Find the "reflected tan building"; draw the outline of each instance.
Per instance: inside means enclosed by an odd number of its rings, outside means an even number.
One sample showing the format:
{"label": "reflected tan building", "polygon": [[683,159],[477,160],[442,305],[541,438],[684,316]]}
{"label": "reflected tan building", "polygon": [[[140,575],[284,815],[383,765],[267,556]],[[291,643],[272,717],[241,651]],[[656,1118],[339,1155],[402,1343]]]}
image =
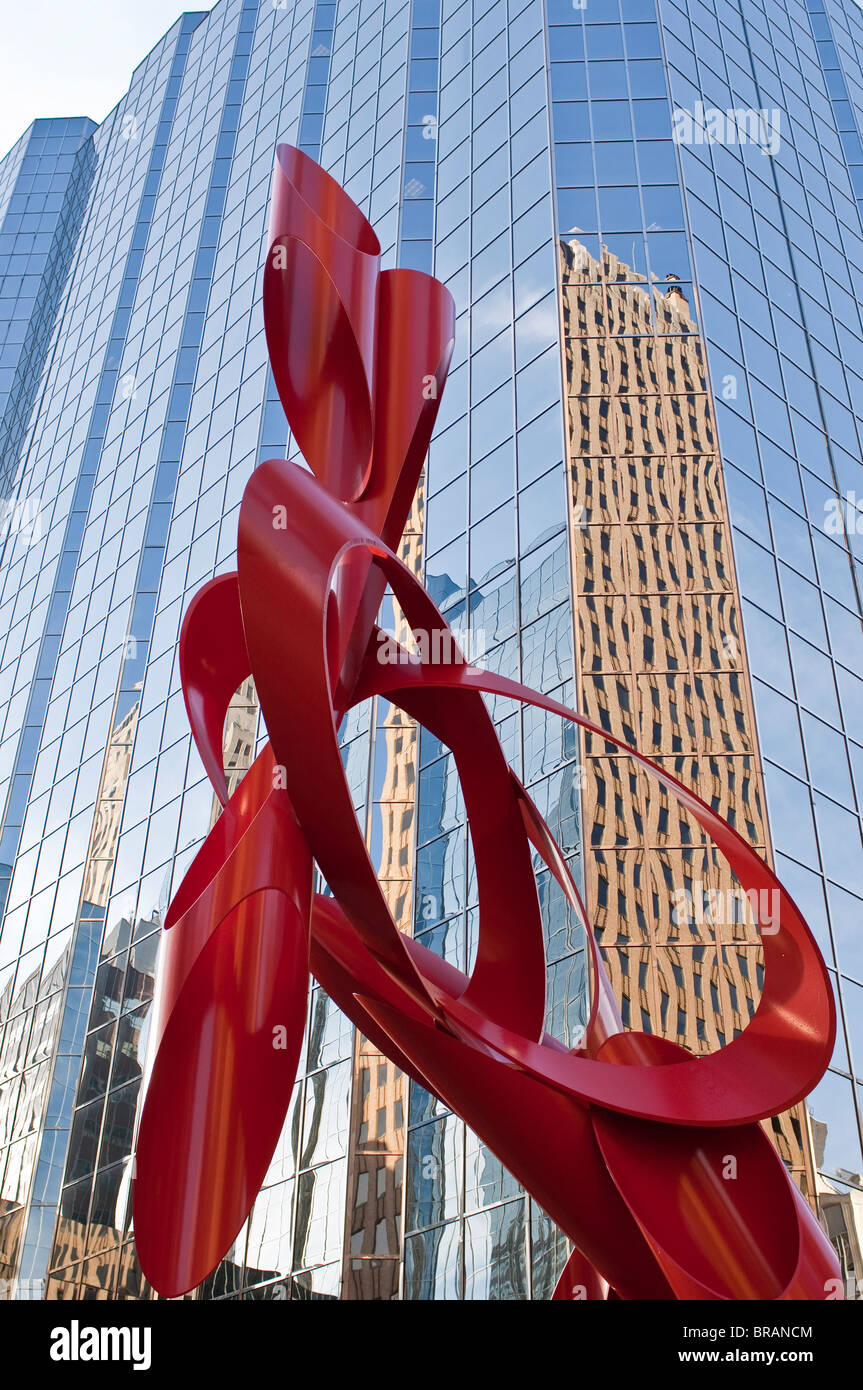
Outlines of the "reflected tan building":
{"label": "reflected tan building", "polygon": [[[354,1068],[348,1158],[348,1181],[341,1298],[385,1300],[400,1297],[406,1111],[409,1085],[403,1073],[358,1032],[354,1044]],[[387,905],[399,930],[410,934],[413,926],[413,890],[418,744],[416,723],[398,708],[379,696],[374,702],[374,736],[371,759],[371,793],[368,798],[367,842]],[[413,573],[421,578],[424,522],[424,485],[421,479],[400,543],[398,556]],[[394,600],[388,598],[394,638],[407,649],[416,647],[408,624]]]}
{"label": "reflected tan building", "polygon": [[[578,706],[592,721],[654,760],[708,802],[769,862],[771,854],[763,785],[720,462],[713,423],[704,346],[692,309],[671,275],[663,286],[650,284],[604,247],[599,261],[574,237],[560,243],[565,378],[568,395],[572,563],[575,594]],[[584,849],[588,912],[627,1027],[657,1033],[698,1054],[724,1046],[746,1026],[760,1000],[763,961],[755,915],[735,876],[699,826],[673,797],[611,744],[582,732]],[[787,1166],[811,1200],[814,1194],[813,1163],[805,1107],[801,1106],[767,1125]]]}
{"label": "reflected tan building", "polygon": [[49,1082],[51,1057],[62,1007],[62,985],[69,967],[70,948],[67,944],[39,991],[38,976],[35,972],[3,1006],[14,1019],[5,1033],[0,1051],[0,1138],[10,1145],[11,1161],[7,1163],[0,1188],[0,1298],[41,1296],[41,1289],[18,1289],[17,1284],[17,1264],[26,1211],[26,1180],[36,1148],[40,1111]]}
{"label": "reflected tan building", "polygon": [[[72,1136],[73,1159],[85,1173],[98,1162],[111,1173],[91,1186],[89,1179],[75,1185],[75,1167],[70,1167],[53,1238],[46,1295],[50,1299],[153,1298],[140,1269],[131,1236],[130,1183],[139,1094],[145,1063],[150,1009],[154,992],[162,911],[149,918],[135,923],[126,919],[107,933],[101,952],[103,962],[97,971]],[[124,714],[122,691],[107,751],[85,873],[85,912],[103,922],[112,877],[140,703],[135,698]],[[233,697],[224,722],[223,757],[229,792],[233,791],[253,760],[258,709],[253,682],[247,679]],[[103,1108],[99,1098],[110,1083],[115,1097]],[[211,826],[222,807],[214,796]]]}
{"label": "reflected tan building", "polygon": [[[30,1174],[40,1157],[44,1184],[51,1180],[50,1132],[40,1136],[40,1117],[57,1069],[51,1065],[63,1024],[76,1009],[74,984],[80,984],[97,948],[107,905],[138,714],[137,699],[123,713],[121,696],[106,752],[86,863],[76,931],[69,930],[65,948],[36,995],[36,972],[6,1008],[16,1018],[6,1032],[0,1062],[0,1134],[12,1141],[12,1153],[20,1162],[7,1165],[0,1197],[0,1276],[13,1281],[8,1292],[17,1297],[42,1297],[44,1281],[31,1281],[17,1273],[27,1215],[26,1189],[17,1179]],[[65,1222],[60,1218],[57,1234],[60,1249],[84,1254],[82,1221]],[[110,1063],[111,1047],[99,1038],[94,1045],[106,1047],[106,1063]],[[90,1136],[91,1145],[99,1145],[98,1126]],[[67,990],[70,963],[73,967],[73,990]],[[85,1262],[78,1270],[86,1279],[89,1265]],[[127,1097],[131,1104],[131,1121],[134,1117],[134,1099]],[[146,998],[152,994],[152,972]],[[65,1296],[60,1287],[53,1296]],[[103,1286],[101,1273],[95,1287]]]}

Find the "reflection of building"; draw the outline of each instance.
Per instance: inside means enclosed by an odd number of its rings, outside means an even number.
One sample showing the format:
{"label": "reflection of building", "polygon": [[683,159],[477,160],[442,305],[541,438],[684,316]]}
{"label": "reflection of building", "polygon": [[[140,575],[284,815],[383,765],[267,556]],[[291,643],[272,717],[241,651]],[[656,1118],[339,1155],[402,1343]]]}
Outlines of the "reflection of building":
{"label": "reflection of building", "polygon": [[[355,1039],[349,1141],[342,1297],[356,1299],[393,1299],[399,1294],[407,1082],[398,1068],[358,1034]],[[371,768],[373,784],[367,823],[367,842],[387,905],[399,930],[412,931],[418,729],[413,721],[382,697],[373,701],[375,734]],[[421,481],[399,550],[400,559],[416,574],[422,573],[422,553],[424,493]],[[390,594],[383,605],[396,641],[410,649],[413,645],[409,627]]]}
{"label": "reflection of building", "polygon": [[37,980],[34,974],[22,984],[16,998],[5,999],[3,1014],[12,1020],[5,1030],[0,1058],[0,1143],[9,1144],[9,1155],[0,1192],[0,1279],[14,1284],[17,1274],[26,1208],[28,1168],[35,1150],[37,1129],[45,1097],[62,1000],[61,988],[69,966],[69,948],[68,943],[45,978],[37,1000]]}
{"label": "reflection of building", "polygon": [[[838,1181],[830,1181],[819,1172],[816,1176],[817,1206],[823,1223],[838,1256],[843,1283],[841,1294],[837,1290],[834,1295],[856,1300],[863,1300],[863,1194],[860,1174],[839,1169],[835,1176]],[[828,1126],[810,1115],[810,1124],[817,1168],[823,1168]]]}
{"label": "reflection of building", "polygon": [[[105,935],[84,1047],[63,1190],[51,1254],[47,1297],[111,1296],[144,1297],[144,1284],[130,1235],[130,1171],[163,912],[161,905],[147,919],[123,920]],[[138,706],[136,701],[118,721],[108,749],[85,882],[97,885],[111,881]],[[230,791],[234,789],[253,757],[257,716],[253,684],[249,680],[242,685],[227,710],[222,754]],[[91,906],[105,908],[107,898]],[[214,797],[213,821],[219,807]]]}
{"label": "reflection of building", "polygon": [[[719,810],[765,857],[769,851],[763,787],[720,463],[717,456],[702,337],[678,284],[652,288],[604,247],[599,261],[576,239],[560,244],[566,379],[569,393],[573,573],[578,602],[578,703],[588,717],[649,756]],[[587,907],[628,1027],[658,1032],[694,1052],[709,1052],[735,1037],[753,1014],[760,996],[762,957],[752,908],[720,853],[673,797],[610,745],[588,734],[584,743],[584,809],[592,854],[586,856]],[[780,1151],[806,1192],[813,1193],[813,1165],[804,1140],[805,1120],[800,1111],[771,1125]]]}
{"label": "reflection of building", "polygon": [[859,1191],[860,1174],[847,1174],[847,1178],[856,1185],[842,1192],[819,1176],[817,1190],[817,1201],[821,1218],[839,1258],[844,1287],[842,1291],[846,1299],[860,1300],[863,1296],[863,1194]]}
{"label": "reflection of building", "polygon": [[[366,11],[221,0],[208,12],[184,15],[134,72],[128,94],[105,122],[37,122],[0,164],[0,499],[15,478],[15,508],[0,516],[0,1269],[58,1297],[146,1297],[128,1222],[128,1185],[157,945],[168,899],[219,811],[190,738],[175,651],[183,612],[200,584],[234,565],[238,500],[257,462],[296,452],[267,364],[258,280],[273,146],[297,142],[346,187],[380,231],[385,264],[432,271],[452,289],[458,314],[453,364],[402,555],[483,664],[580,706],[690,782],[766,854],[812,925],[835,979],[842,1026],[829,1073],[810,1099],[822,1216],[855,1269],[863,1035],[863,646],[860,533],[840,520],[845,491],[861,492],[860,302],[854,190],[863,188],[853,107],[836,93],[862,81],[863,12],[848,0],[764,6],[747,64],[765,92],[777,89],[770,39],[792,81],[800,123],[783,119],[779,157],[717,143],[674,144],[673,106],[728,104],[715,36],[740,25],[734,0],[715,0],[715,28],[677,22],[681,7],[546,4],[484,11],[429,1]],[[566,1255],[566,1241],[462,1123],[374,1052],[315,986],[292,1107],[265,1183],[233,1250],[196,1296],[210,1298],[548,1298]],[[557,719],[490,701],[506,756],[546,818],[582,888],[628,1027],[657,1029],[698,1053],[720,1045],[745,1024],[761,995],[761,956],[748,906],[686,815],[605,745],[586,746]],[[476,882],[458,778],[449,752],[382,700],[350,712],[341,731],[346,780],[396,922],[464,970],[476,946]],[[548,959],[547,1030],[571,1046],[582,1034],[589,996],[583,933],[545,871],[537,873]],[[257,705],[249,682],[234,699],[224,741],[232,788],[258,747]],[[809,1119],[798,1110],[772,1132],[811,1195]],[[799,132],[830,117],[840,146]],[[404,622],[386,601],[380,625],[404,638]]]}

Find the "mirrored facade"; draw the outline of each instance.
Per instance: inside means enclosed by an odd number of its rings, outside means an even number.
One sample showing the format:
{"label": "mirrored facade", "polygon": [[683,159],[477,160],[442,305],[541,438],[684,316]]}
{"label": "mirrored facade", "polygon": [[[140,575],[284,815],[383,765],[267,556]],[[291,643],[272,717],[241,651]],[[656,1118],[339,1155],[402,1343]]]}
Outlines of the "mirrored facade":
{"label": "mirrored facade", "polygon": [[[458,312],[455,358],[401,552],[444,611],[470,659],[570,702],[690,783],[770,859],[813,927],[832,974],[840,1023],[832,1066],[813,1096],[767,1129],[840,1251],[850,1297],[863,1293],[863,841],[863,466],[863,12],[850,0],[220,0],[209,12],[183,15],[134,72],[128,93],[104,122],[37,120],[0,164],[0,1277],[13,1297],[148,1299],[129,1217],[136,1121],[164,911],[218,810],[187,727],[176,658],[180,621],[194,591],[233,563],[240,495],[259,460],[296,453],[266,359],[260,290],[274,147],[289,140],[323,163],[374,222],[388,266],[430,270],[451,288]],[[290,1113],[262,1190],[233,1249],[195,1299],[548,1299],[568,1253],[567,1241],[465,1125],[370,1045],[315,985]],[[696,826],[612,748],[543,714],[498,700],[491,708],[503,746],[579,881],[626,1023],[704,1053],[731,1040],[757,1007],[763,970],[752,906]],[[396,924],[466,970],[476,946],[476,880],[462,797],[451,754],[380,698],[348,716],[340,734],[353,803]],[[581,929],[538,862],[548,967],[546,1030],[574,1047],[586,1023],[590,989]],[[250,681],[236,693],[224,729],[225,765],[234,786],[265,739]],[[380,626],[410,645],[405,619],[387,595]]]}

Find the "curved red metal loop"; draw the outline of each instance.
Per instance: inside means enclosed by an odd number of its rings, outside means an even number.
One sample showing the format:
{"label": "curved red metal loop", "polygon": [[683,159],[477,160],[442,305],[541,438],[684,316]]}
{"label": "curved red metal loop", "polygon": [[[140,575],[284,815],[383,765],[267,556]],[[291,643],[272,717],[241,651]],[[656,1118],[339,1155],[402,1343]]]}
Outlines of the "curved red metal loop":
{"label": "curved red metal loop", "polygon": [[358,500],[367,485],[372,467],[374,361],[380,246],[372,226],[329,174],[299,150],[282,144],[277,149],[271,207],[270,244],[264,274],[264,311],[268,348],[276,384],[295,438],[310,466],[334,495],[345,501]]}
{"label": "curved red metal loop", "polygon": [[[459,663],[435,666],[412,660],[382,666],[373,653],[366,660],[354,700],[382,694],[443,739],[456,755],[474,840],[480,903],[480,935],[476,979],[488,959],[497,967],[487,989],[469,986],[458,1000],[436,1000],[449,1025],[463,1037],[480,1039],[519,1067],[547,1069],[547,1081],[577,1098],[653,1119],[697,1125],[736,1124],[759,1119],[793,1105],[818,1083],[832,1052],[836,1025],[829,980],[816,944],[796,906],[773,873],[744,840],[704,802],[663,769],[566,706],[506,678]],[[504,696],[559,714],[622,749],[680,800],[713,839],[746,890],[774,889],[780,906],[773,933],[764,937],[765,984],[756,1014],[740,1036],[716,1053],[661,1067],[603,1063],[590,1057],[543,1060],[532,1037],[498,1022],[497,1013],[516,1001],[530,977],[530,942],[542,939],[538,918],[518,937],[536,897],[532,874],[519,876],[514,840],[505,837],[506,805],[481,728],[486,712],[480,693]],[[295,464],[270,461],[252,475],[241,508],[238,546],[241,595],[282,595],[292,573],[262,541],[262,519],[286,502],[293,526],[283,555],[300,558],[305,592],[295,596],[294,628],[274,651],[264,605],[251,615],[246,629],[262,706],[277,758],[284,764],[289,794],[318,865],[370,951],[409,989],[402,965],[407,949],[388,916],[380,916],[380,892],[346,792],[332,703],[334,687],[320,617],[336,568],[352,548],[366,549],[386,578],[414,630],[448,632],[446,622],[413,574],[379,542],[365,538],[362,527]],[[503,835],[504,852],[485,854],[481,818],[491,822],[491,837]],[[292,732],[302,720],[311,737],[299,748]],[[501,874],[506,876],[505,894],[495,892]],[[499,912],[483,912],[484,902],[499,904]],[[490,1012],[474,1003],[478,991]]]}
{"label": "curved red metal loop", "polygon": [[252,672],[245,644],[236,572],[219,576],[205,584],[194,597],[186,613],[180,635],[180,670],[185,704],[192,732],[207,774],[222,805],[226,804],[228,795],[223,763],[223,733],[225,717],[232,698],[241,684]]}
{"label": "curved red metal loop", "polygon": [[[134,1226],[143,1268],[160,1292],[179,1293],[201,1281],[228,1247],[252,1203],[278,1136],[299,1051],[309,971],[379,1049],[466,1119],[577,1246],[555,1296],[646,1298],[823,1298],[837,1267],[831,1247],[757,1122],[797,1102],[817,1084],[831,1056],[836,1024],[829,979],[811,932],[776,876],[732,827],[660,766],[556,700],[455,658],[447,665],[408,656],[383,661],[375,617],[387,584],[415,633],[443,633],[442,651],[453,652],[452,634],[434,602],[395,553],[411,504],[453,349],[454,308],[444,287],[417,272],[379,272],[378,246],[368,222],[332,180],[297,151],[279,147],[271,237],[285,264],[265,271],[265,317],[276,378],[290,424],[316,476],[285,460],[267,460],[251,474],[239,513],[237,574],[212,581],[192,603],[182,634],[182,669],[190,721],[216,793],[226,799],[220,752],[224,710],[241,679],[253,672],[271,742],[235,791],[178,889],[169,911],[154,1033],[157,1047],[140,1128]],[[504,759],[484,696],[530,704],[572,722],[620,749],[675,796],[709,835],[746,890],[775,889],[781,906],[764,941],[765,978],[761,1001],[748,1027],[726,1047],[698,1059],[646,1033],[624,1033],[577,887],[542,817]],[[469,978],[396,930],[354,814],[339,747],[338,725],[349,708],[377,694],[392,702],[451,748],[460,777],[476,863],[480,926],[476,963]],[[544,1032],[545,962],[534,858],[548,866],[584,928],[593,974],[591,1011],[583,1044],[569,1051]],[[313,861],[333,896],[311,895]],[[267,1034],[281,1024],[286,1042],[277,1060]],[[739,1159],[735,1182],[722,1178],[729,1151]]]}
{"label": "curved red metal loop", "polygon": [[264,1180],[289,1103],[302,1041],[308,988],[309,929],[312,889],[312,858],[283,790],[273,790],[272,758],[266,749],[234,794],[176,894],[160,952],[158,993],[151,1027],[156,1057],[149,1075],[137,1143],[134,1208],[137,1254],[153,1285],[173,1297],[200,1283],[230,1248]]}

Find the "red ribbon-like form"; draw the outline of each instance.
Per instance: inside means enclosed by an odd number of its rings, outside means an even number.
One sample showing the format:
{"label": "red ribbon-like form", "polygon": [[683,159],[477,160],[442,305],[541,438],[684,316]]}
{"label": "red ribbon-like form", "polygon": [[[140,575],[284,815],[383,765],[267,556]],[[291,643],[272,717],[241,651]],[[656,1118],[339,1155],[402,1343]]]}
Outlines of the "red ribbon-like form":
{"label": "red ribbon-like form", "polygon": [[[460,656],[444,617],[396,552],[417,486],[453,348],[456,315],[450,293],[432,277],[410,270],[381,271],[379,241],[363,214],[329,175],[295,147],[277,150],[263,299],[272,370],[295,439],[312,471],[282,459],[260,464],[246,487],[238,523],[237,570],[206,583],[189,606],[180,639],[182,681],[193,734],[223,811],[182,881],[167,913],[152,1033],[155,1047],[138,1137],[133,1226],[142,1270],[159,1293],[175,1297],[203,1281],[230,1248],[263,1182],[286,1115],[302,1042],[310,973],[381,1052],[465,1119],[576,1245],[554,1296],[704,1299],[818,1299],[836,1295],[838,1265],[831,1246],[758,1122],[793,1105],[817,1085],[831,1057],[836,1022],[827,972],[807,924],[772,872],[731,826],[667,772],[559,702],[459,659],[382,661],[377,615],[388,584],[413,632],[431,635],[430,649]],[[546,824],[504,758],[483,695],[505,696],[564,717],[623,750],[675,796],[711,837],[747,892],[778,891],[779,913],[763,940],[765,988],[748,1028],[721,1050],[700,1058],[657,1036],[624,1031],[578,891]],[[338,726],[350,708],[376,694],[386,698],[451,748],[461,780],[476,862],[480,922],[477,961],[469,978],[395,928],[352,807],[339,747]],[[584,927],[593,970],[592,1006],[584,1042],[571,1051],[543,1032],[546,975],[542,925],[533,865],[535,854],[547,865]],[[270,740],[229,799],[222,762],[223,721],[235,690],[253,674]],[[320,870],[333,896],[314,894],[313,864]]]}

